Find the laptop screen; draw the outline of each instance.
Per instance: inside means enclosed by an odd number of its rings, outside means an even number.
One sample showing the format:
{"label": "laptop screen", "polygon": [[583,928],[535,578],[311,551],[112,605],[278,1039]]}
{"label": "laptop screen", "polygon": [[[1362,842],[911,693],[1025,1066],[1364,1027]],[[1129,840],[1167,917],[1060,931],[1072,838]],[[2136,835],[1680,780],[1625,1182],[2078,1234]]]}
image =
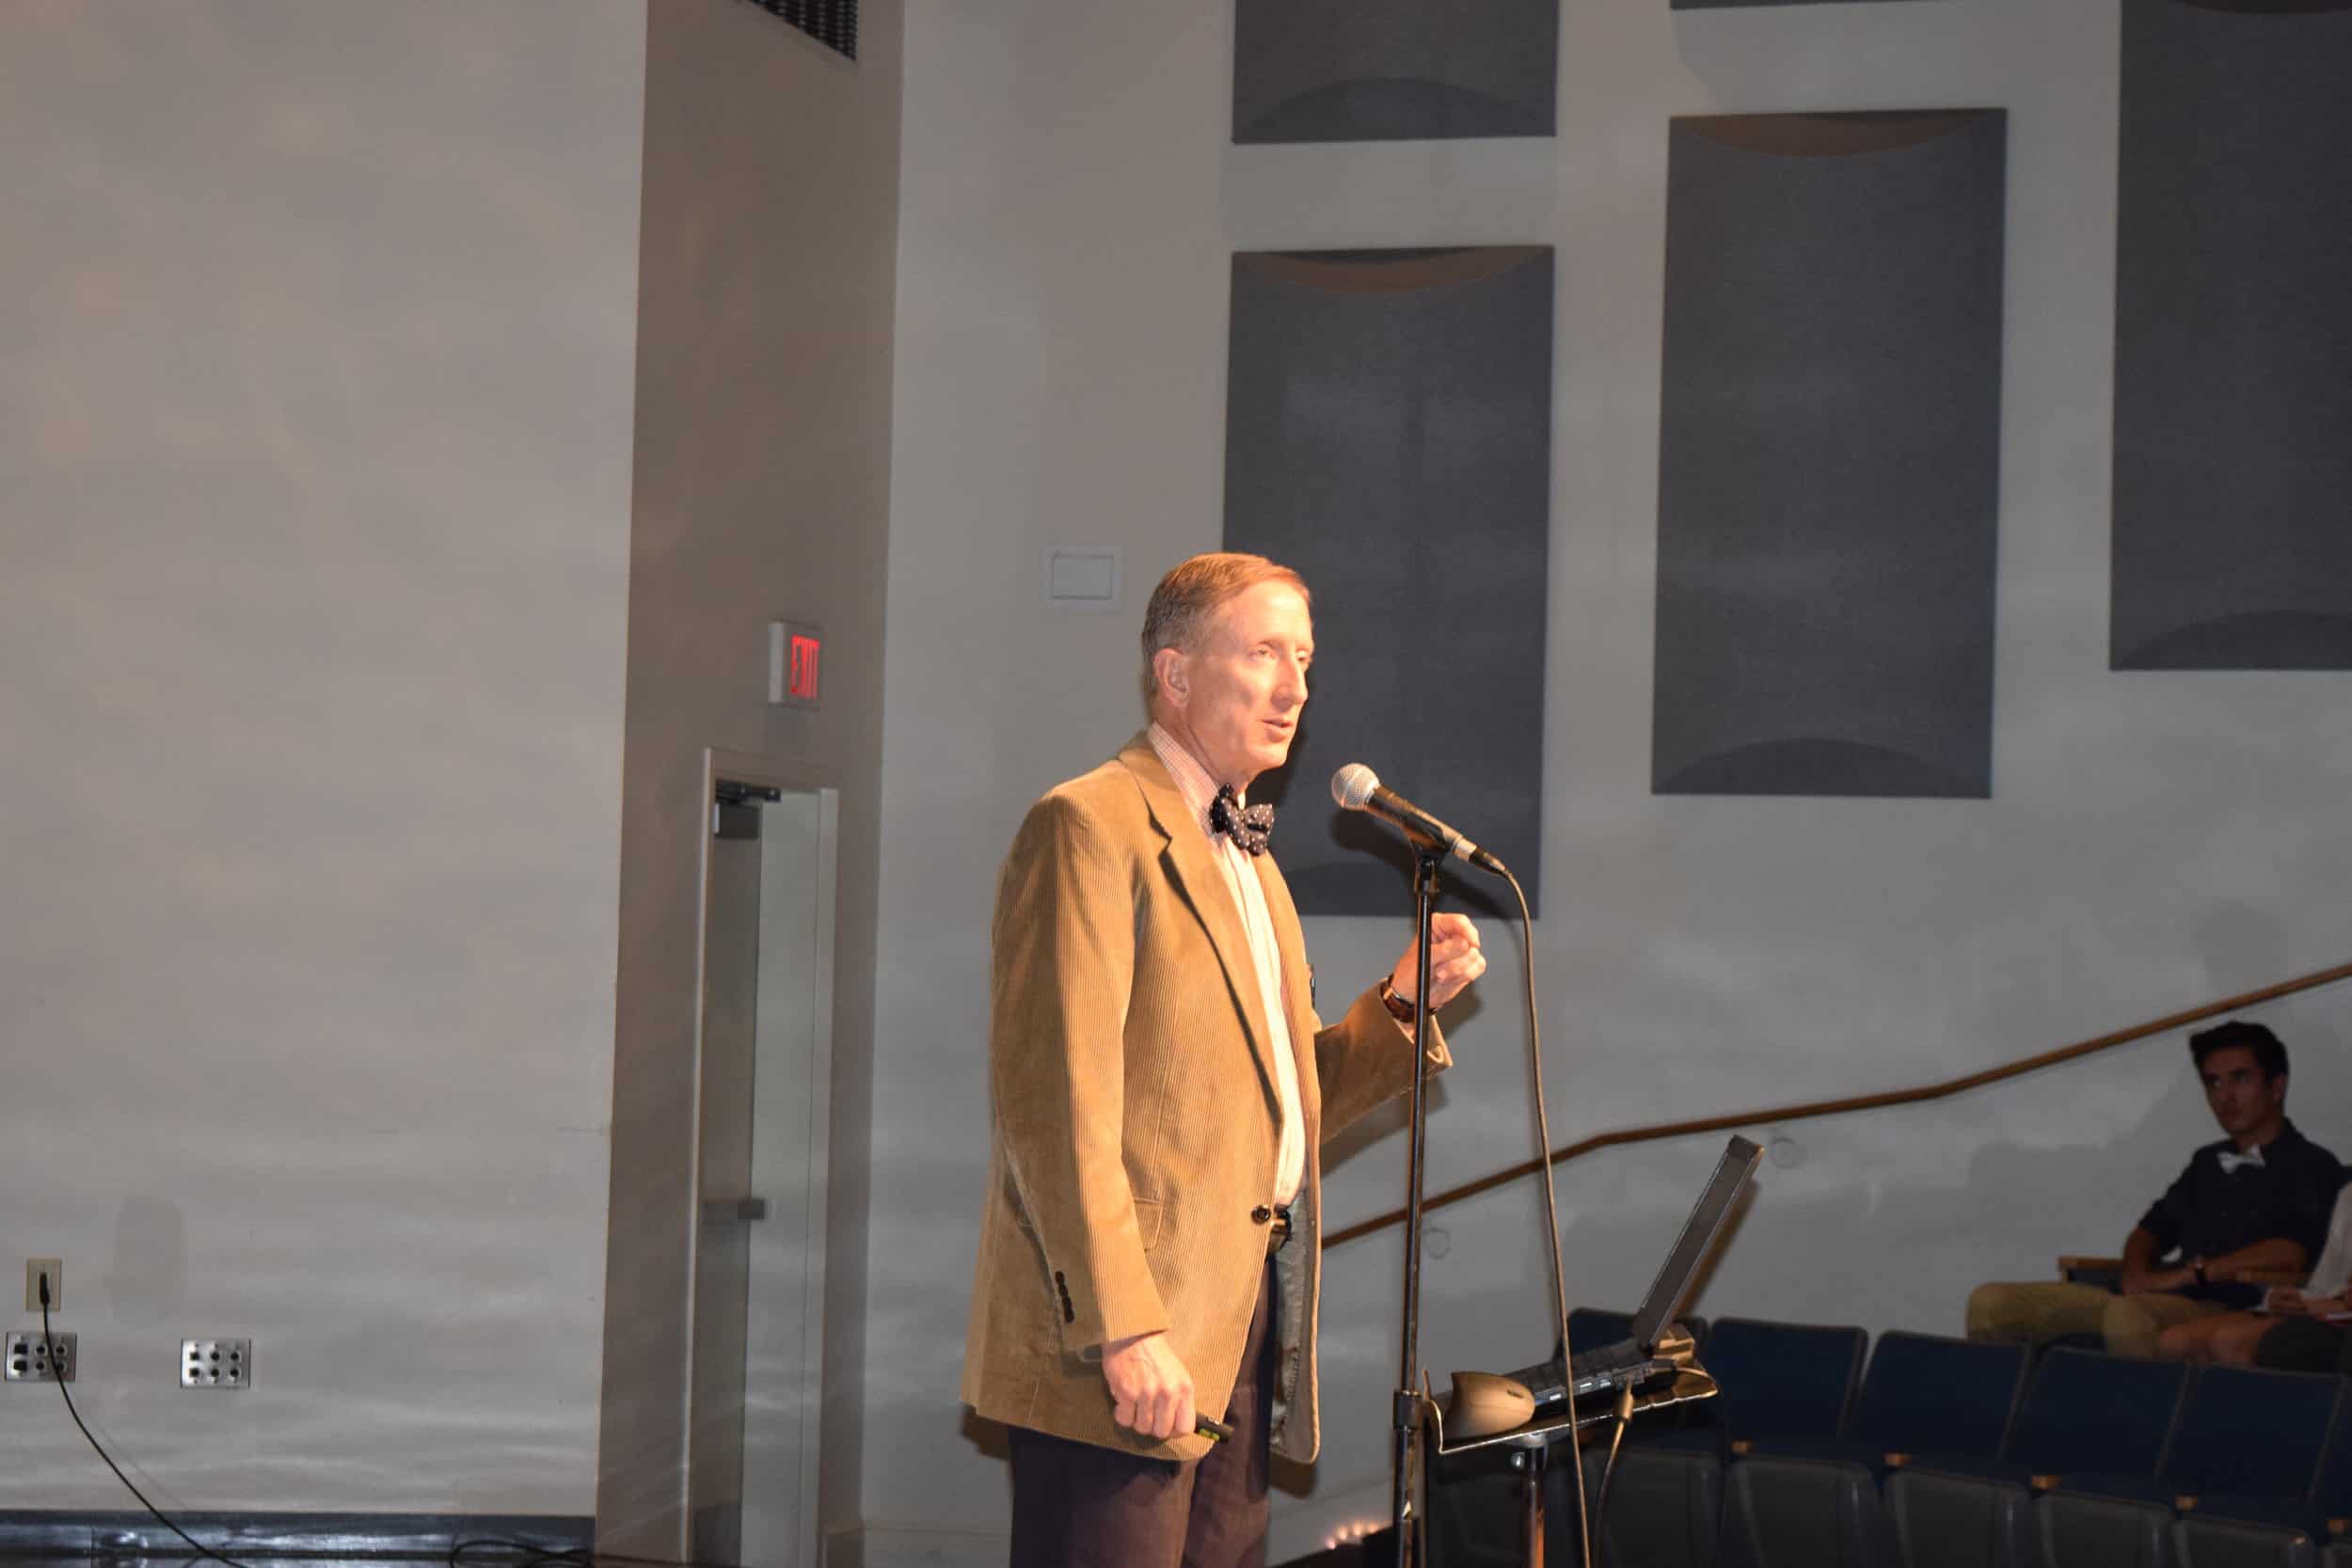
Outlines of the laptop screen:
{"label": "laptop screen", "polygon": [[1761,1147],[1746,1138],[1734,1135],[1632,1321],[1632,1338],[1643,1352],[1651,1350],[1661,1330],[1672,1322],[1688,1293],[1696,1274],[1761,1156]]}

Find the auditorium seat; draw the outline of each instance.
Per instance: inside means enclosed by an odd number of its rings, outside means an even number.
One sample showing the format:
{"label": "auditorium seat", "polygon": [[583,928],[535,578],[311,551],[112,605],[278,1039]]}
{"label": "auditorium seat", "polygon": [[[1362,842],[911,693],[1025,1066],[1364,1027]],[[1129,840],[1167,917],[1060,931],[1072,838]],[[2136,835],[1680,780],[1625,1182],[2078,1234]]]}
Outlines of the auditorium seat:
{"label": "auditorium seat", "polygon": [[1429,1549],[1433,1563],[1448,1568],[1518,1568],[1521,1557],[1520,1504],[1505,1449],[1490,1449],[1454,1456],[1427,1455],[1426,1516]]}
{"label": "auditorium seat", "polygon": [[[1569,1338],[1577,1354],[1582,1354],[1632,1338],[1633,1313],[1580,1307],[1571,1309],[1568,1321]],[[1645,1413],[1629,1431],[1627,1439],[1628,1444],[1651,1443],[1692,1425],[1694,1405]],[[1708,1326],[1704,1317],[1687,1316],[1675,1320],[1688,1333],[1703,1362]],[[1553,1360],[1561,1359],[1561,1350],[1556,1341]],[[1702,1419],[1711,1433],[1712,1421]]]}
{"label": "auditorium seat", "polygon": [[[1859,1330],[1725,1318],[1708,1364],[1724,1385],[1717,1436],[1738,1448],[1625,1448],[1596,1547],[1607,1568],[2352,1568],[2352,1384],[2340,1376],[2142,1361],[2092,1352],[2050,1350],[2026,1373],[2020,1349],[1894,1331],[1880,1338],[1858,1381]],[[1434,1487],[1430,1499],[1434,1568],[1516,1568],[1518,1503],[1491,1454],[1457,1487]],[[1550,1557],[1574,1561],[1575,1480],[1562,1465],[1549,1476]],[[1797,1434],[1821,1431],[1843,1410],[1843,1432],[1830,1442]],[[1588,1486],[1598,1487],[1602,1444],[1586,1454]]]}
{"label": "auditorium seat", "polygon": [[1849,1461],[1795,1457],[1748,1456],[1733,1461],[1724,1480],[1724,1568],[1897,1568],[1899,1559],[1898,1542],[1870,1465]]}
{"label": "auditorium seat", "polygon": [[[1881,1336],[1873,1350],[1845,1432],[1836,1442],[1755,1437],[1726,1473],[1724,1532],[1731,1561],[1744,1568],[1864,1568],[1899,1560],[1899,1532],[1879,1491],[1885,1468],[1922,1452],[1970,1453],[1991,1461],[1998,1456],[2024,1386],[2027,1354],[2021,1345],[1975,1342],[1897,1331]],[[2024,1528],[2021,1509],[2001,1527],[2013,1532]],[[1981,1504],[1960,1504],[1963,1513],[1974,1514]]]}
{"label": "auditorium seat", "polygon": [[1974,1342],[1958,1338],[1892,1331],[1879,1336],[1856,1408],[1852,1428],[1853,1439],[1890,1455],[1915,1456],[1926,1453],[1998,1455],[2007,1440],[2024,1394],[2030,1362],[2026,1346]]}
{"label": "auditorium seat", "polygon": [[[2037,1363],[1997,1474],[2015,1481],[2045,1476],[2086,1485],[2102,1481],[2153,1487],[2190,1377],[2183,1364],[2113,1356],[2102,1353],[2061,1349],[2045,1352]],[[1980,1470],[1967,1456],[1937,1455],[1932,1461],[1940,1469]]]}
{"label": "auditorium seat", "polygon": [[[2173,1528],[2175,1507],[2215,1516],[2281,1520],[2285,1538],[2296,1537],[2343,1389],[2338,1377],[2213,1367],[2196,1373],[2179,1413],[2158,1480],[2114,1474],[2068,1475],[2042,1501],[2045,1534],[2058,1531],[2082,1561],[2143,1561],[2151,1528],[2166,1533],[2165,1559],[2185,1535]],[[2213,1551],[2251,1544],[2242,1534],[2214,1540]]]}
{"label": "auditorium seat", "polygon": [[1717,1397],[1690,1407],[1690,1430],[1662,1438],[1669,1447],[1713,1448],[1721,1458],[1756,1444],[1833,1443],[1842,1434],[1862,1367],[1868,1336],[1859,1327],[1801,1324],[1725,1317],[1710,1326],[1702,1361],[1720,1387]]}
{"label": "auditorium seat", "polygon": [[2175,1559],[2171,1512],[2161,1504],[2088,1494],[2051,1492],[2037,1499],[2033,1512],[2042,1560],[2053,1568],[2174,1568]]}
{"label": "auditorium seat", "polygon": [[[2117,1357],[2095,1352],[2057,1348],[2041,1355],[2002,1455],[1924,1453],[1890,1477],[1886,1491],[1897,1538],[1911,1568],[2066,1568],[2099,1559],[2046,1555],[2054,1545],[2072,1549],[2077,1537],[2106,1528],[2120,1544],[2114,1568],[2147,1560],[2154,1568],[2170,1563],[2170,1512],[2156,1488],[2167,1444],[2188,1381],[2188,1369],[2179,1364]],[[2032,1501],[2031,1487],[2067,1479],[2108,1493],[2051,1513]],[[2138,1501],[2115,1496],[2137,1490]]]}
{"label": "auditorium seat", "polygon": [[2184,1506],[2206,1513],[2246,1513],[2258,1517],[2279,1517],[2282,1509],[2299,1523],[2310,1499],[2343,1404],[2344,1384],[2339,1376],[2218,1367],[2206,1369],[2196,1376],[2165,1466],[2165,1484],[2175,1497],[2199,1499]]}
{"label": "auditorium seat", "polygon": [[[1628,1446],[1622,1447],[1594,1544],[1599,1568],[1718,1568],[1723,1490],[1723,1465],[1714,1453],[1699,1449]],[[1606,1443],[1589,1441],[1584,1462],[1587,1495],[1597,1497]]]}
{"label": "auditorium seat", "polygon": [[[2308,1491],[2289,1497],[2283,1480],[2249,1490],[2213,1490],[2199,1497],[2195,1508],[2184,1514],[2176,1529],[2185,1561],[2193,1560],[2199,1568],[2268,1568],[2318,1563],[2321,1548],[2336,1537],[2330,1521],[2340,1524],[2352,1514],[2352,1415],[2341,1379],[2305,1375],[2303,1383],[2282,1386],[2263,1383],[2242,1383],[2249,1390],[2280,1393],[2281,1408],[2275,1416],[2261,1407],[2245,1412],[2255,1429],[2249,1444],[2306,1442],[2321,1386],[2334,1388],[2328,1406],[2331,1428]],[[2280,1473],[2295,1466],[2292,1452],[2272,1463]]]}
{"label": "auditorium seat", "polygon": [[2312,1537],[2300,1528],[2271,1527],[2191,1513],[2180,1518],[2174,1528],[2179,1568],[2317,1568],[2321,1555]]}
{"label": "auditorium seat", "polygon": [[[1571,1309],[1568,1319],[1569,1338],[1579,1354],[1629,1339],[1632,1335],[1632,1313],[1579,1307]],[[1703,1317],[1688,1316],[1675,1320],[1689,1333],[1695,1347],[1703,1354],[1707,1343],[1708,1323]],[[1555,1342],[1554,1360],[1560,1359],[1560,1349]]]}
{"label": "auditorium seat", "polygon": [[2332,1536],[2343,1536],[2346,1526],[2352,1524],[2352,1407],[2340,1407],[2338,1418],[2312,1490],[2310,1511],[2315,1539],[2325,1540]]}
{"label": "auditorium seat", "polygon": [[1834,1443],[1778,1438],[1753,1440],[1749,1451],[1760,1455],[1845,1460],[1868,1465],[1875,1474],[1924,1455],[1972,1455],[1992,1461],[2001,1453],[2026,1384],[2030,1354],[2026,1347],[1889,1330],[1877,1339],[1844,1432]]}
{"label": "auditorium seat", "polygon": [[[1760,1319],[1718,1319],[1708,1333],[1705,1364],[1723,1390],[1714,1399],[1691,1407],[1692,1427],[1655,1427],[1644,1442],[1625,1444],[1604,1516],[1604,1556],[1629,1568],[1716,1568],[1724,1514],[1724,1461],[1732,1447],[1766,1441],[1835,1441],[1842,1431],[1860,1374],[1868,1337],[1859,1328],[1765,1322]],[[1590,1487],[1599,1484],[1599,1444],[1592,1444]],[[1856,1568],[1878,1568],[1881,1557],[1856,1558]],[[1766,1499],[1749,1508],[1771,1515],[1777,1506]],[[1861,1514],[1862,1501],[1848,1499],[1848,1514]],[[1645,1431],[1645,1418],[1636,1417],[1635,1432]]]}
{"label": "auditorium seat", "polygon": [[2042,1568],[2029,1487],[2024,1482],[1946,1473],[1930,1468],[1905,1467],[1887,1477],[1883,1497],[1905,1568]]}
{"label": "auditorium seat", "polygon": [[[2048,1350],[2028,1369],[2024,1349],[1892,1331],[1871,1347],[1860,1329],[1730,1318],[1715,1323],[1706,1363],[1724,1391],[1708,1402],[1715,1430],[1680,1444],[1625,1447],[1597,1544],[1602,1564],[1634,1568],[2352,1568],[2352,1384],[2339,1376],[2179,1365],[2066,1349]],[[1437,1568],[1505,1568],[1515,1560],[1517,1508],[1504,1477],[1488,1473],[1451,1498],[1431,1497]],[[1549,1479],[1554,1548],[1571,1548],[1575,1480],[1561,1467]],[[1622,1325],[1582,1309],[1576,1329],[1604,1344]],[[1586,1454],[1588,1485],[1598,1486],[1602,1444]]]}
{"label": "auditorium seat", "polygon": [[1631,1334],[1632,1313],[1580,1307],[1570,1310],[1567,1323],[1569,1338],[1577,1352],[1586,1352],[1628,1338]]}

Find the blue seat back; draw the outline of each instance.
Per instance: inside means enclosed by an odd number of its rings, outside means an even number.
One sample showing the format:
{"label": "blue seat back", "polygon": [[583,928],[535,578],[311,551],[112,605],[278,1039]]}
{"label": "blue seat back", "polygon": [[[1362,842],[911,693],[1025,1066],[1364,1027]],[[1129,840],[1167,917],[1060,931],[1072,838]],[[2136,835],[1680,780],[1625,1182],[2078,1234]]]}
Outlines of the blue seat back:
{"label": "blue seat back", "polygon": [[1981,1342],[1891,1330],[1877,1338],[1855,1407],[1849,1436],[1883,1452],[1958,1454],[1991,1458],[2000,1453],[2024,1390],[2029,1360],[2028,1348],[2023,1344]]}
{"label": "blue seat back", "polygon": [[2006,1457],[2038,1474],[2086,1472],[2154,1480],[2158,1475],[2188,1382],[2188,1369],[2183,1364],[2135,1359],[2079,1350],[2053,1349],[2042,1354],[2010,1436]]}
{"label": "blue seat back", "polygon": [[1595,1350],[1629,1338],[1631,1333],[1631,1313],[1576,1307],[1568,1315],[1568,1330],[1572,1346],[1580,1353]]}
{"label": "blue seat back", "polygon": [[2345,1410],[2341,1417],[2324,1454],[2310,1498],[2312,1514],[2321,1519],[2352,1519],[2352,1410]]}
{"label": "blue seat back", "polygon": [[[1633,1313],[1584,1307],[1571,1308],[1568,1320],[1569,1333],[1577,1354],[1581,1354],[1629,1339],[1632,1335]],[[1688,1331],[1694,1344],[1703,1351],[1707,1340],[1708,1323],[1704,1317],[1686,1314],[1675,1320]]]}
{"label": "blue seat back", "polygon": [[2310,1494],[2342,1399],[2343,1380],[2337,1376],[2214,1366],[2200,1372],[2194,1381],[2163,1473],[2169,1488],[2178,1494],[2226,1494],[2300,1500]]}
{"label": "blue seat back", "polygon": [[1840,1437],[1860,1374],[1868,1336],[1860,1327],[1793,1324],[1726,1317],[1710,1325],[1702,1360],[1721,1388],[1713,1405],[1725,1435],[1734,1440],[1823,1442]]}

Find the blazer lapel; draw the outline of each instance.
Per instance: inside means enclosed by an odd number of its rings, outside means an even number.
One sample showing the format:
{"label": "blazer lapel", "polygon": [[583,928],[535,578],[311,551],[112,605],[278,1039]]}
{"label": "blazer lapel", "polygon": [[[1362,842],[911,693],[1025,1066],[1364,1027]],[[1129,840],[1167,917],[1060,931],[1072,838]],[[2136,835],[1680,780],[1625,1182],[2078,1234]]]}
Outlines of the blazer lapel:
{"label": "blazer lapel", "polygon": [[1233,896],[1205,834],[1145,735],[1138,735],[1120,754],[1120,760],[1135,777],[1156,825],[1167,840],[1160,856],[1173,881],[1204,927],[1241,1016],[1268,1096],[1279,1102],[1269,1043],[1270,1035],[1254,961]]}

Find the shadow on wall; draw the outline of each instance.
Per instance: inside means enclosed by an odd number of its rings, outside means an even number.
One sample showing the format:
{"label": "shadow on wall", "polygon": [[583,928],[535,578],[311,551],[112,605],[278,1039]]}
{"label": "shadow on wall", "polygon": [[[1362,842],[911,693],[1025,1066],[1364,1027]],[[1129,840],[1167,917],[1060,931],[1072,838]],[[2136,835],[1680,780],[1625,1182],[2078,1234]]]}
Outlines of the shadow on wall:
{"label": "shadow on wall", "polygon": [[[1969,1289],[1986,1280],[2053,1280],[2060,1254],[2111,1255],[2198,1146],[2213,1139],[2201,1089],[2183,1051],[2173,1085],[2129,1131],[2101,1145],[2030,1146],[1991,1143],[1975,1151],[1961,1184],[1969,1223],[1956,1226],[1953,1189],[1905,1184],[1874,1196],[1855,1188],[1817,1196],[1772,1199],[1765,1232],[1840,1236],[1852,1266],[1836,1287],[1840,1307],[1804,1313],[1809,1321],[1870,1323],[1875,1298],[1902,1292],[1874,1289],[1873,1280],[1899,1277],[1912,1288],[1927,1283],[1945,1306],[1933,1321],[1880,1323],[1919,1332],[1958,1335]],[[1629,1227],[1587,1223],[1570,1227],[1569,1246],[1618,1257]],[[2352,1148],[2352,1122],[2330,1114],[2300,1125],[2307,1135],[2341,1155]],[[2336,1034],[2301,1020],[2296,1029],[2304,1060],[2326,1061],[2339,1049]],[[1707,1300],[1703,1284],[1691,1308],[1712,1317],[1750,1315],[1755,1306],[1737,1299]],[[1629,1282],[1624,1300],[1595,1301],[1594,1305],[1629,1307],[1642,1286]],[[2099,1217],[2087,1227],[2079,1215],[2094,1208]],[[1649,1238],[1636,1235],[1630,1242],[1636,1255]]]}
{"label": "shadow on wall", "polygon": [[[2189,918],[2190,943],[2203,964],[2203,989],[2218,993],[2271,983],[2283,976],[2287,959],[2283,925],[2275,914],[2229,897],[2204,901]],[[2296,1054],[2296,1040],[2287,1042],[2291,1062]]]}

